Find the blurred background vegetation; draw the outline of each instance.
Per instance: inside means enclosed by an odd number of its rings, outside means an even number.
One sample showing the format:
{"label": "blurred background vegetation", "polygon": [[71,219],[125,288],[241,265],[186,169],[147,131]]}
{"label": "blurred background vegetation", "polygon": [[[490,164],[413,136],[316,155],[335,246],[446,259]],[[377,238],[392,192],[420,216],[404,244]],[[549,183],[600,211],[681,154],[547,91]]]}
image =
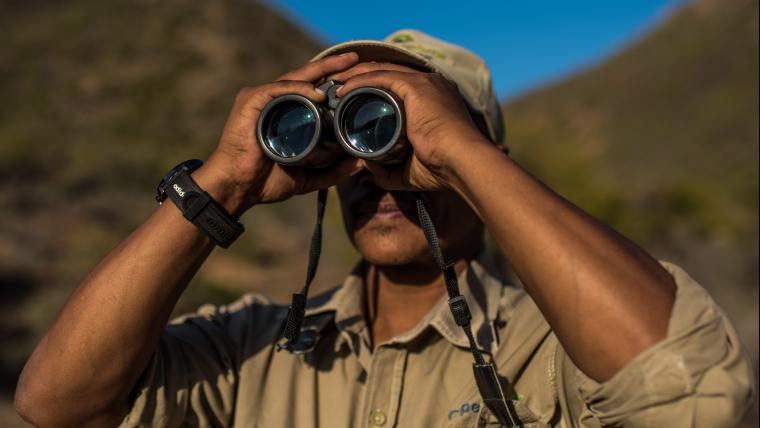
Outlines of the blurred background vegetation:
{"label": "blurred background vegetation", "polygon": [[[20,367],[69,294],[99,260],[154,210],[153,192],[160,176],[181,159],[206,157],[214,147],[235,94],[241,86],[263,83],[305,62],[323,46],[268,6],[244,0],[208,2],[183,1],[1,0],[0,5],[0,214],[0,426],[23,426],[10,405]],[[690,1],[655,28],[601,64],[504,104],[511,155],[561,194],[629,236],[658,257],[682,265],[710,291],[736,325],[757,369],[758,349],[758,0]],[[253,289],[282,302],[300,285],[305,270],[308,240],[314,217],[313,196],[307,195],[279,204],[255,208],[244,216],[247,232],[231,250],[215,252],[184,295],[175,313],[191,311],[204,302],[223,303]],[[316,287],[323,290],[338,283],[358,258],[345,237],[333,195],[326,220],[325,248]],[[746,419],[746,426],[757,426],[757,403]]]}

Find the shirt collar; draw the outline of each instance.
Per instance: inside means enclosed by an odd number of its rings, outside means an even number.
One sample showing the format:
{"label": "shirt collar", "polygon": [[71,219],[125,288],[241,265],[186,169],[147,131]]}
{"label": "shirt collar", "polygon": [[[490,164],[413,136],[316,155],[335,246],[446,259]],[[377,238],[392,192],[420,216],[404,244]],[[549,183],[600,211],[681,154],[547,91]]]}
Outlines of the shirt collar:
{"label": "shirt collar", "polygon": [[308,301],[305,313],[305,317],[321,314],[327,312],[335,312],[334,322],[339,332],[337,345],[340,346],[342,342],[346,342],[354,354],[356,354],[365,368],[369,367],[369,362],[371,345],[369,332],[366,324],[364,294],[364,279],[365,263],[362,259],[354,268],[341,285]]}
{"label": "shirt collar", "polygon": [[[499,314],[499,307],[502,296],[503,281],[499,277],[491,258],[490,254],[484,251],[479,257],[469,262],[468,266],[458,277],[460,292],[466,299],[472,316],[471,324],[478,348],[482,351],[492,353],[498,344],[498,337],[495,331],[495,322]],[[465,348],[469,348],[469,342],[463,329],[456,324],[448,304],[448,295],[444,295],[427,315],[414,328],[390,341],[396,343],[406,343],[421,337],[430,326],[445,339],[454,345]]]}
{"label": "shirt collar", "polygon": [[335,312],[335,322],[342,329],[346,329],[353,330],[361,327],[365,320],[364,313],[365,312],[363,278],[364,276],[364,261],[360,261],[354,268],[341,285],[321,295],[309,300],[306,307],[305,316],[309,316],[331,311]]}
{"label": "shirt collar", "polygon": [[[497,270],[490,254],[484,250],[476,259],[470,261],[467,267],[458,277],[460,292],[466,299],[472,315],[472,329],[478,346],[482,351],[493,353],[498,345],[498,337],[494,325],[500,315],[499,310],[504,282]],[[341,333],[340,337],[348,341],[353,351],[358,352],[357,341],[362,340],[369,345],[369,336],[366,324],[363,280],[364,276],[364,262],[360,262],[346,279],[341,286],[310,301],[306,310],[306,317],[329,311],[335,311],[335,323]],[[457,346],[468,348],[468,341],[463,329],[456,324],[448,306],[448,296],[444,295],[418,324],[407,332],[392,339],[390,343],[405,344],[417,339],[431,328],[438,332],[444,339]]]}

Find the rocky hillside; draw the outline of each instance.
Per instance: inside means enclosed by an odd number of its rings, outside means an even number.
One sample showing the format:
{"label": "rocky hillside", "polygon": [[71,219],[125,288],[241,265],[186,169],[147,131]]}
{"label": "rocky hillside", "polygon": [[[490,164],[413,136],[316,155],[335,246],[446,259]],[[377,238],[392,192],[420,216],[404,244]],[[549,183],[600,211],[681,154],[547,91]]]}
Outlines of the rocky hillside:
{"label": "rocky hillside", "polygon": [[[709,1],[697,2],[677,12],[649,34],[600,65],[511,102],[505,106],[509,142],[515,156],[562,193],[639,240],[658,246],[690,239],[741,248],[743,253],[736,262],[757,261],[758,145],[758,2],[753,0]],[[733,279],[745,285],[756,284],[757,263],[745,263],[746,270]]]}

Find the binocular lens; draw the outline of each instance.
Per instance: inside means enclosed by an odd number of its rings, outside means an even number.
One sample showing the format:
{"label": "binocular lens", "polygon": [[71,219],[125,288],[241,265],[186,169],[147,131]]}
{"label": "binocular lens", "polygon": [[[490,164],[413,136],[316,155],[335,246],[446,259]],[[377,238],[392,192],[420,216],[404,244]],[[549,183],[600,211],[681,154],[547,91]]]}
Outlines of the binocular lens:
{"label": "binocular lens", "polygon": [[371,95],[357,96],[347,104],[343,110],[341,117],[343,122],[341,125],[343,133],[350,144],[355,150],[366,153],[372,153],[380,150],[393,142],[397,126],[397,113],[392,104],[380,97]]}
{"label": "binocular lens", "polygon": [[315,136],[318,119],[312,110],[303,104],[296,101],[287,101],[280,104],[269,112],[268,123],[265,127],[264,144],[274,153],[282,157],[288,158],[297,156],[306,150]]}
{"label": "binocular lens", "polygon": [[405,137],[405,116],[402,102],[393,94],[383,89],[368,87],[356,89],[342,97],[336,95],[340,85],[330,80],[319,87],[327,94],[326,102],[318,104],[298,94],[287,94],[275,98],[266,105],[259,116],[256,130],[258,143],[266,156],[280,164],[318,168],[331,165],[346,155],[386,163],[402,162],[410,147]]}

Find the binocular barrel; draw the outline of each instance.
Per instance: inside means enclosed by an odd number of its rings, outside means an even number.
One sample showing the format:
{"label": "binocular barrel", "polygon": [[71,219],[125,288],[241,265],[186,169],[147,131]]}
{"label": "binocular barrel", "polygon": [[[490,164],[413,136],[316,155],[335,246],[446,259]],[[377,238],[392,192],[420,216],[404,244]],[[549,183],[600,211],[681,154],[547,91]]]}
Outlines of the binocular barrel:
{"label": "binocular barrel", "polygon": [[294,94],[285,95],[275,98],[264,107],[257,123],[257,137],[259,145],[268,157],[280,164],[309,167],[322,167],[332,164],[346,155],[386,163],[397,163],[403,160],[409,149],[405,134],[405,117],[402,102],[390,92],[377,88],[359,88],[338,99],[336,91],[342,85],[329,81],[319,87],[327,93],[327,102],[323,105],[317,104],[302,96]]}

